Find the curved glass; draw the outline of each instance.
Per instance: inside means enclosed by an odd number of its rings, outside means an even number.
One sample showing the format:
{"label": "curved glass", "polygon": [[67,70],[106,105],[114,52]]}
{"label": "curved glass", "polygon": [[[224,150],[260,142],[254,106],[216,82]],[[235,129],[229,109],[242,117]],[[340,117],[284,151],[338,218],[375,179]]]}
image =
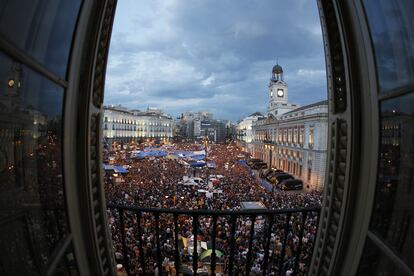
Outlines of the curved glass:
{"label": "curved glass", "polygon": [[62,114],[64,95],[63,89],[19,63],[0,53],[0,79],[3,84],[0,88],[0,237],[0,246],[5,254],[0,254],[0,263],[4,265],[6,275],[30,275],[44,272],[52,259],[55,251],[69,234],[64,197],[62,170]]}
{"label": "curved glass", "polygon": [[0,1],[0,35],[31,56],[50,70],[59,75],[60,77],[65,78],[67,65],[71,46],[72,38],[75,27],[81,0],[55,0],[51,1],[33,0],[28,1],[22,0],[14,0],[12,1]]}
{"label": "curved glass", "polygon": [[414,270],[414,258],[412,254],[414,247],[414,208],[413,204],[414,198],[414,173],[414,92],[406,95],[381,102],[381,113],[380,154],[375,204],[374,204],[373,215],[370,228],[372,232],[381,237],[388,246],[394,251]]}
{"label": "curved glass", "polygon": [[[64,88],[31,69],[33,63],[25,57],[31,58],[50,73],[65,80],[73,37],[82,0],[56,0],[52,1],[32,0],[6,0],[0,2],[0,45],[4,52],[0,52],[0,244],[2,250],[0,257],[0,275],[26,275],[77,274],[75,258],[71,248],[71,238],[66,209],[62,163],[62,136],[63,110],[65,94]],[[22,60],[16,61],[10,56],[18,56]]]}
{"label": "curved glass", "polygon": [[363,0],[371,31],[371,35],[374,46],[380,87],[380,92],[385,92],[392,89],[397,89],[403,86],[413,84],[414,82],[414,22],[412,19],[412,13],[414,9],[414,1],[410,0]]}

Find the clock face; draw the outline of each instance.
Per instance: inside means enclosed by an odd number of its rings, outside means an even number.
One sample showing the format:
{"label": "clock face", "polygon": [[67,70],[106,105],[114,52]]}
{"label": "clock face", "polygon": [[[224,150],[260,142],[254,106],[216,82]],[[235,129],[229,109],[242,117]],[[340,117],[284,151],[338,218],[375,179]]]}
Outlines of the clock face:
{"label": "clock face", "polygon": [[284,93],[283,89],[279,89],[277,90],[277,94],[279,97],[283,97]]}

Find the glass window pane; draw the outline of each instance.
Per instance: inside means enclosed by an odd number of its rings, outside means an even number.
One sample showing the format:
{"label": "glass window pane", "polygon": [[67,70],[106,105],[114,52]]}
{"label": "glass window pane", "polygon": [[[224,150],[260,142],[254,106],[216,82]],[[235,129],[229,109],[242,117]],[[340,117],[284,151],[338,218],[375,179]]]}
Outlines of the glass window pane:
{"label": "glass window pane", "polygon": [[43,64],[52,71],[65,78],[66,70],[72,38],[80,6],[80,0],[55,0],[51,1],[33,0],[28,1],[22,0],[14,0],[12,1],[0,1],[0,34]]}
{"label": "glass window pane", "polygon": [[364,0],[367,15],[375,51],[380,88],[381,92],[407,85],[413,83],[414,77],[414,22],[412,19],[412,12],[414,9],[414,1],[410,0],[396,0],[392,1],[386,0]]}
{"label": "glass window pane", "polygon": [[409,265],[414,269],[414,234],[414,203],[414,92],[410,94],[381,102],[380,154],[376,192],[373,214],[370,228],[378,235]]}
{"label": "glass window pane", "polygon": [[398,276],[405,275],[407,274],[397,268],[395,264],[384,254],[381,251],[369,238],[367,238],[364,250],[359,266],[357,275],[367,275],[390,276]]}
{"label": "glass window pane", "polygon": [[7,264],[7,275],[30,275],[43,270],[56,246],[69,233],[65,208],[61,158],[62,146],[62,115],[64,95],[63,89],[32,71],[23,65],[12,60],[0,53],[0,207],[0,246],[7,254],[0,254],[0,264]]}
{"label": "glass window pane", "polygon": [[72,244],[66,251],[64,255],[62,257],[53,274],[53,275],[60,276],[75,276],[79,275],[77,268],[74,252]]}

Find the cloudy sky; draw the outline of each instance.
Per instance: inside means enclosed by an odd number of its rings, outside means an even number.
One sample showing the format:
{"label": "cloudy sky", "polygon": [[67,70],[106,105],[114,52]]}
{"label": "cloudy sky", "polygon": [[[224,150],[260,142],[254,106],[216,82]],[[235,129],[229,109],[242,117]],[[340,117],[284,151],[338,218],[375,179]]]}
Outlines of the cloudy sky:
{"label": "cloudy sky", "polygon": [[235,121],[257,111],[266,112],[268,96],[268,85],[272,67],[277,61],[284,69],[284,78],[289,87],[289,102],[303,105],[327,98],[324,55],[320,24],[315,0],[190,0],[119,0],[115,18],[107,70],[105,104],[120,104],[130,108],[146,109],[148,106],[161,108],[166,112],[174,116],[186,111],[207,110],[214,113],[217,119],[229,119]]}

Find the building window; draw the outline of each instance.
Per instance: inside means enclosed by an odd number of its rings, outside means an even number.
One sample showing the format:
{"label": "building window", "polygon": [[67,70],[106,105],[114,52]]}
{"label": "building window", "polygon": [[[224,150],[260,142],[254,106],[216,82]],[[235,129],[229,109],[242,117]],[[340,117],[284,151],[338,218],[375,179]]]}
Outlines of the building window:
{"label": "building window", "polygon": [[308,181],[312,181],[311,180],[312,169],[310,168],[308,168],[308,172],[307,179]]}
{"label": "building window", "polygon": [[294,130],[293,141],[293,142],[295,145],[298,141],[298,130],[296,127]]}
{"label": "building window", "polygon": [[299,139],[299,143],[302,145],[303,145],[304,133],[304,129],[302,126],[300,129]]}
{"label": "building window", "polygon": [[314,144],[314,130],[312,127],[309,131],[309,147],[312,148],[313,148]]}

